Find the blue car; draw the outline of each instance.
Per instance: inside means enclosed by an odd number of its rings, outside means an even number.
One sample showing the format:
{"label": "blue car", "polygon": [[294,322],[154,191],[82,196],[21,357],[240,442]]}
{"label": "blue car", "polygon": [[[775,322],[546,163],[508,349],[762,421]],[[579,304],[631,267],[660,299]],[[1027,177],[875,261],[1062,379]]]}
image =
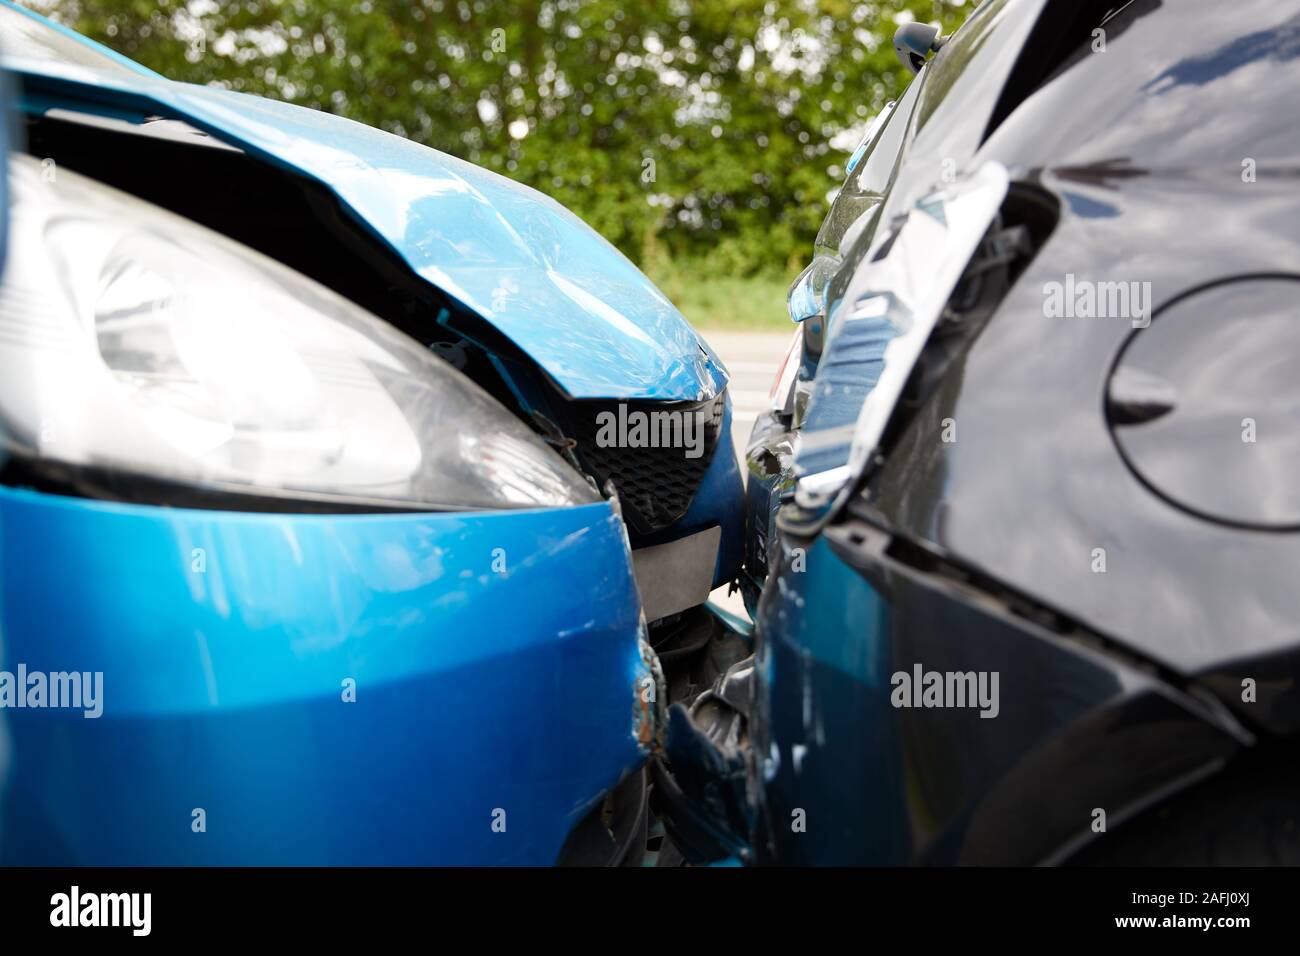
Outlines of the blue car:
{"label": "blue car", "polygon": [[708,592],[738,576],[743,505],[723,365],[666,298],[626,259],[564,208],[536,192],[449,156],[334,116],[236,93],[172,82],[74,33],[6,2],[0,5],[0,57],[13,85],[20,142],[9,156],[7,266],[0,287],[0,708],[10,743],[0,827],[0,862],[11,864],[531,864],[640,861],[650,829],[645,762],[658,745],[669,694],[712,679],[704,664],[674,679],[663,669],[723,646],[733,658],[748,653],[706,604]]}

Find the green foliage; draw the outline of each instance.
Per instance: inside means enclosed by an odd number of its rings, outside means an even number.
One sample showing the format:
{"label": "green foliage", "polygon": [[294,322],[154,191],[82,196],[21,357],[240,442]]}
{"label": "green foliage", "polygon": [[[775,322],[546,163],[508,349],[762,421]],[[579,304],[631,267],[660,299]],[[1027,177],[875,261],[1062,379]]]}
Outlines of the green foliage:
{"label": "green foliage", "polygon": [[714,276],[788,272],[807,258],[830,192],[838,185],[856,133],[908,80],[890,45],[896,23],[910,16],[954,29],[976,4],[962,0],[830,0],[778,3],[768,0],[212,0],[23,0],[172,79],[220,85],[336,113],[399,134],[523,181],[561,201],[653,273],[667,261],[705,260]]}
{"label": "green foliage", "polygon": [[759,273],[744,276],[717,272],[713,261],[678,260],[647,268],[649,276],[696,328],[791,332],[794,328],[786,308],[786,296],[791,277],[783,274]]}

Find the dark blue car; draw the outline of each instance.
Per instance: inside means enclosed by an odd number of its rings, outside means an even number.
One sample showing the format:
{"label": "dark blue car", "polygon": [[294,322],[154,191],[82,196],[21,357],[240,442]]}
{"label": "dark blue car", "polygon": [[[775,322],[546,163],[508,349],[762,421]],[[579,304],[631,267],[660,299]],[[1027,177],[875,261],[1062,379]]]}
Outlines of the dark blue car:
{"label": "dark blue car", "polygon": [[899,100],[819,240],[820,273],[805,273],[790,299],[796,317],[826,328],[803,335],[773,412],[750,443],[750,599],[756,599],[756,655],[735,664],[702,703],[670,709],[663,774],[679,786],[671,824],[691,857],[818,865],[1297,864],[1300,822],[1300,589],[1300,443],[1297,439],[1300,272],[1300,129],[1294,121],[1300,78],[1300,8],[1296,3],[1116,2],[1077,0],[986,0],[951,38],[921,37],[918,76]]}

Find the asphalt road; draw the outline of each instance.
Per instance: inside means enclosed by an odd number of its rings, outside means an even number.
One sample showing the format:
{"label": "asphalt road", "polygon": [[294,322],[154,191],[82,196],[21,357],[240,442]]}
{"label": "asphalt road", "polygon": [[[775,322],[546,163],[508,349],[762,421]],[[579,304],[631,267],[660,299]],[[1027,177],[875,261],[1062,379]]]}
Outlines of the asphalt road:
{"label": "asphalt road", "polygon": [[[790,333],[704,331],[703,335],[722,360],[731,375],[729,389],[733,405],[733,440],[743,471],[744,450],[756,416],[767,407],[771,387],[788,348],[793,332],[793,325]],[[745,616],[745,610],[739,594],[728,596],[724,587],[712,593],[713,600],[734,613]]]}

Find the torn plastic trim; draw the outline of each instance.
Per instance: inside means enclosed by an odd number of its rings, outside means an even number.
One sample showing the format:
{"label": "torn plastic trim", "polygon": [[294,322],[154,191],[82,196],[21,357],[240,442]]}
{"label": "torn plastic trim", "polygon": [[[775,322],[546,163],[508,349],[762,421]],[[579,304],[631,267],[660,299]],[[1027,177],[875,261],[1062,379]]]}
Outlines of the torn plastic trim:
{"label": "torn plastic trim", "polygon": [[[883,460],[896,439],[941,380],[952,361],[994,317],[1011,288],[1051,235],[1060,212],[1054,197],[1031,184],[1008,182],[1000,165],[989,162],[983,196],[960,205],[943,201],[943,191],[924,198],[884,236],[879,237],[871,255],[850,282],[849,293],[836,309],[855,309],[834,326],[827,354],[870,346],[867,354],[850,361],[868,381],[852,425],[830,415],[821,430],[805,426],[797,435],[795,471],[798,483],[790,505],[781,511],[781,525],[811,535],[825,525]],[[936,263],[924,237],[937,228],[948,233],[933,240],[951,239]],[[972,217],[972,202],[980,206]],[[950,226],[962,228],[959,237]]]}
{"label": "torn plastic trim", "polygon": [[650,770],[654,782],[653,808],[674,847],[691,863],[701,864],[730,859],[746,862],[754,858],[748,847],[748,807],[754,805],[746,788],[750,771],[747,753],[748,723],[753,644],[747,629],[733,627],[729,614],[707,604],[653,625],[649,636],[662,671],[666,691],[660,698],[666,720],[658,749],[652,754]]}
{"label": "torn plastic trim", "polygon": [[830,337],[818,372],[830,367],[838,347],[864,339],[876,379],[858,391],[865,393],[853,424],[841,420],[845,409],[829,416],[825,428],[810,427],[818,417],[811,408],[795,444],[797,482],[792,501],[807,522],[818,522],[839,508],[868,467],[894,408],[928,340],[976,250],[988,232],[1011,186],[1006,168],[991,161],[954,184],[921,197],[907,214],[876,234],[872,248],[829,317]]}
{"label": "torn plastic trim", "polygon": [[[864,269],[864,281],[845,302],[845,321],[886,321],[896,333],[884,350],[882,373],[861,408],[851,445],[848,466],[852,477],[861,477],[880,442],[888,420],[927,341],[981,239],[985,236],[1008,192],[1010,181],[1007,169],[997,162],[988,162],[954,185],[919,199],[895,236],[886,238],[890,252]],[[825,494],[806,498],[811,503]]]}
{"label": "torn plastic trim", "polygon": [[[732,858],[746,864],[756,860],[750,837],[756,823],[757,801],[750,784],[754,777],[754,761],[749,733],[755,671],[753,652],[732,662],[705,689],[685,699],[673,700],[668,710],[664,747],[650,762],[660,814],[669,835],[687,860],[695,864],[713,863]],[[714,614],[720,627],[726,624]]]}

